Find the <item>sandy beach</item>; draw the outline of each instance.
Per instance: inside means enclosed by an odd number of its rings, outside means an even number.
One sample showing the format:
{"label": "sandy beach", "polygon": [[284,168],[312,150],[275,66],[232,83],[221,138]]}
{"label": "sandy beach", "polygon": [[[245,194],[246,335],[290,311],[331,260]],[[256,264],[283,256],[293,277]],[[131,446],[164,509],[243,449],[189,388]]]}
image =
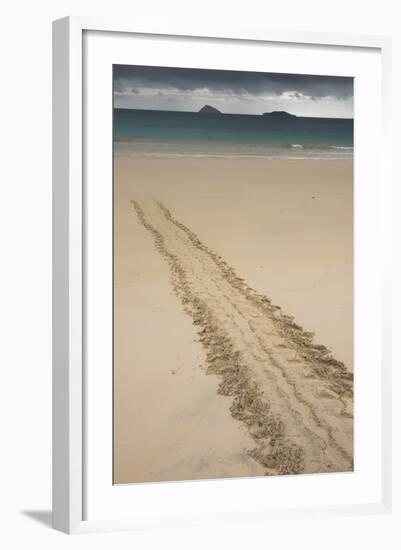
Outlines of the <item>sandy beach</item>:
{"label": "sandy beach", "polygon": [[120,483],[315,472],[350,471],[353,467],[353,338],[352,213],[353,209],[352,164],[350,160],[321,161],[305,160],[144,159],[116,157],[114,181],[115,307],[114,319],[115,457],[114,483]]}

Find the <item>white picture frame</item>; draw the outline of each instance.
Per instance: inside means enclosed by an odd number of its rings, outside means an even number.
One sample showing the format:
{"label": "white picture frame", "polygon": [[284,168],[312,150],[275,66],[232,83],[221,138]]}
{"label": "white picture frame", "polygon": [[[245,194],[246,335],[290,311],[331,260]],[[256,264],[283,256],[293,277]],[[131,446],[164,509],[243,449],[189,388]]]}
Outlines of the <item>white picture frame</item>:
{"label": "white picture frame", "polygon": [[[388,136],[390,121],[390,65],[391,43],[388,37],[341,35],[322,33],[257,29],[205,29],[172,27],[147,29],[128,22],[107,21],[90,18],[69,17],[54,22],[53,37],[53,527],[67,533],[177,525],[197,524],[213,520],[199,508],[184,517],[177,503],[170,499],[175,488],[179,499],[185,499],[185,509],[191,510],[194,486],[206,498],[217,490],[229,494],[233,486],[228,484],[237,483],[236,488],[250,494],[255,490],[258,479],[223,482],[186,482],[179,484],[157,484],[169,488],[158,493],[155,484],[143,484],[132,498],[140,498],[152,508],[152,499],[162,500],[168,497],[172,508],[163,516],[162,507],[153,513],[118,512],[112,518],[100,513],[94,518],[87,516],[87,479],[91,465],[85,459],[88,431],[92,428],[85,410],[89,382],[86,371],[87,324],[85,302],[88,281],[85,277],[90,241],[86,240],[85,203],[85,157],[87,150],[85,139],[85,105],[83,60],[86,55],[84,33],[100,33],[111,41],[116,37],[142,36],[151,41],[163,37],[202,41],[212,46],[215,41],[224,41],[228,48],[230,43],[274,43],[302,47],[326,47],[341,48],[345,53],[363,50],[375,52],[380,58],[380,82],[375,83],[381,87],[380,132],[379,180],[376,185],[382,199],[378,220],[382,226],[376,249],[381,253],[375,260],[380,267],[380,307],[382,317],[380,339],[381,356],[374,366],[379,382],[375,387],[380,414],[380,424],[374,444],[379,450],[375,467],[380,479],[375,491],[377,498],[366,497],[315,505],[299,502],[294,506],[271,506],[268,510],[259,505],[245,511],[234,507],[224,514],[213,512],[214,521],[251,520],[263,521],[270,518],[385,513],[391,510],[391,371],[390,348],[389,227],[391,183]],[[287,478],[287,485],[295,482]],[[128,485],[123,491],[132,491]]]}

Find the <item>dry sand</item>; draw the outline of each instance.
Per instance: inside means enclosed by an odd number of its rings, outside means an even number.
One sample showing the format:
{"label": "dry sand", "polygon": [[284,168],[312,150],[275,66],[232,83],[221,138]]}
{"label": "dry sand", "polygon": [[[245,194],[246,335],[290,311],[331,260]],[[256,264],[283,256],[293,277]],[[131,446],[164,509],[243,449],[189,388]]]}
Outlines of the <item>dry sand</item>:
{"label": "dry sand", "polygon": [[[116,483],[308,472],[343,471],[352,470],[353,439],[352,398],[352,180],[351,161],[179,160],[117,159],[115,178],[115,477]],[[310,331],[317,334],[312,342]]]}

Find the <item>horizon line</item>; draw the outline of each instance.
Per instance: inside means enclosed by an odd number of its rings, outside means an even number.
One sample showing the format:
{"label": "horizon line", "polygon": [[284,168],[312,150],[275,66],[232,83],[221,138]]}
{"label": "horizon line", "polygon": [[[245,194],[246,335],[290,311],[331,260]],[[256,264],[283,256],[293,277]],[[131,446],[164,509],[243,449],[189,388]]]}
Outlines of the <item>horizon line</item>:
{"label": "horizon line", "polygon": [[[312,116],[298,115],[282,110],[277,110],[275,111],[267,111],[259,114],[247,113],[226,113],[219,111],[218,115],[219,114],[223,115],[240,116],[263,116],[264,114],[268,114],[276,112],[286,113],[297,118],[312,118],[329,119],[350,120],[354,120],[354,117],[342,117]],[[129,110],[146,111],[162,112],[179,113],[202,114],[218,114],[216,113],[200,113],[200,111],[173,110],[167,109],[144,109],[132,107],[117,107],[113,105],[113,109]]]}

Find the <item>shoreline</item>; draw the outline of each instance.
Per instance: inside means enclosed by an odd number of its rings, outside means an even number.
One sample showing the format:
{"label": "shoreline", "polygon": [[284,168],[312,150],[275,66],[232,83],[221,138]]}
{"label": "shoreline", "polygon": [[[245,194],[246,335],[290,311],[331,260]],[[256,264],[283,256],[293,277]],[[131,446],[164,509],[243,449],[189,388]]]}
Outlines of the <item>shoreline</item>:
{"label": "shoreline", "polygon": [[217,142],[186,142],[182,143],[178,142],[143,140],[123,140],[114,142],[114,156],[119,159],[171,159],[197,159],[262,160],[349,160],[353,160],[353,147],[330,145],[321,146],[311,145],[302,145],[297,143],[264,145],[258,144],[244,144]]}

